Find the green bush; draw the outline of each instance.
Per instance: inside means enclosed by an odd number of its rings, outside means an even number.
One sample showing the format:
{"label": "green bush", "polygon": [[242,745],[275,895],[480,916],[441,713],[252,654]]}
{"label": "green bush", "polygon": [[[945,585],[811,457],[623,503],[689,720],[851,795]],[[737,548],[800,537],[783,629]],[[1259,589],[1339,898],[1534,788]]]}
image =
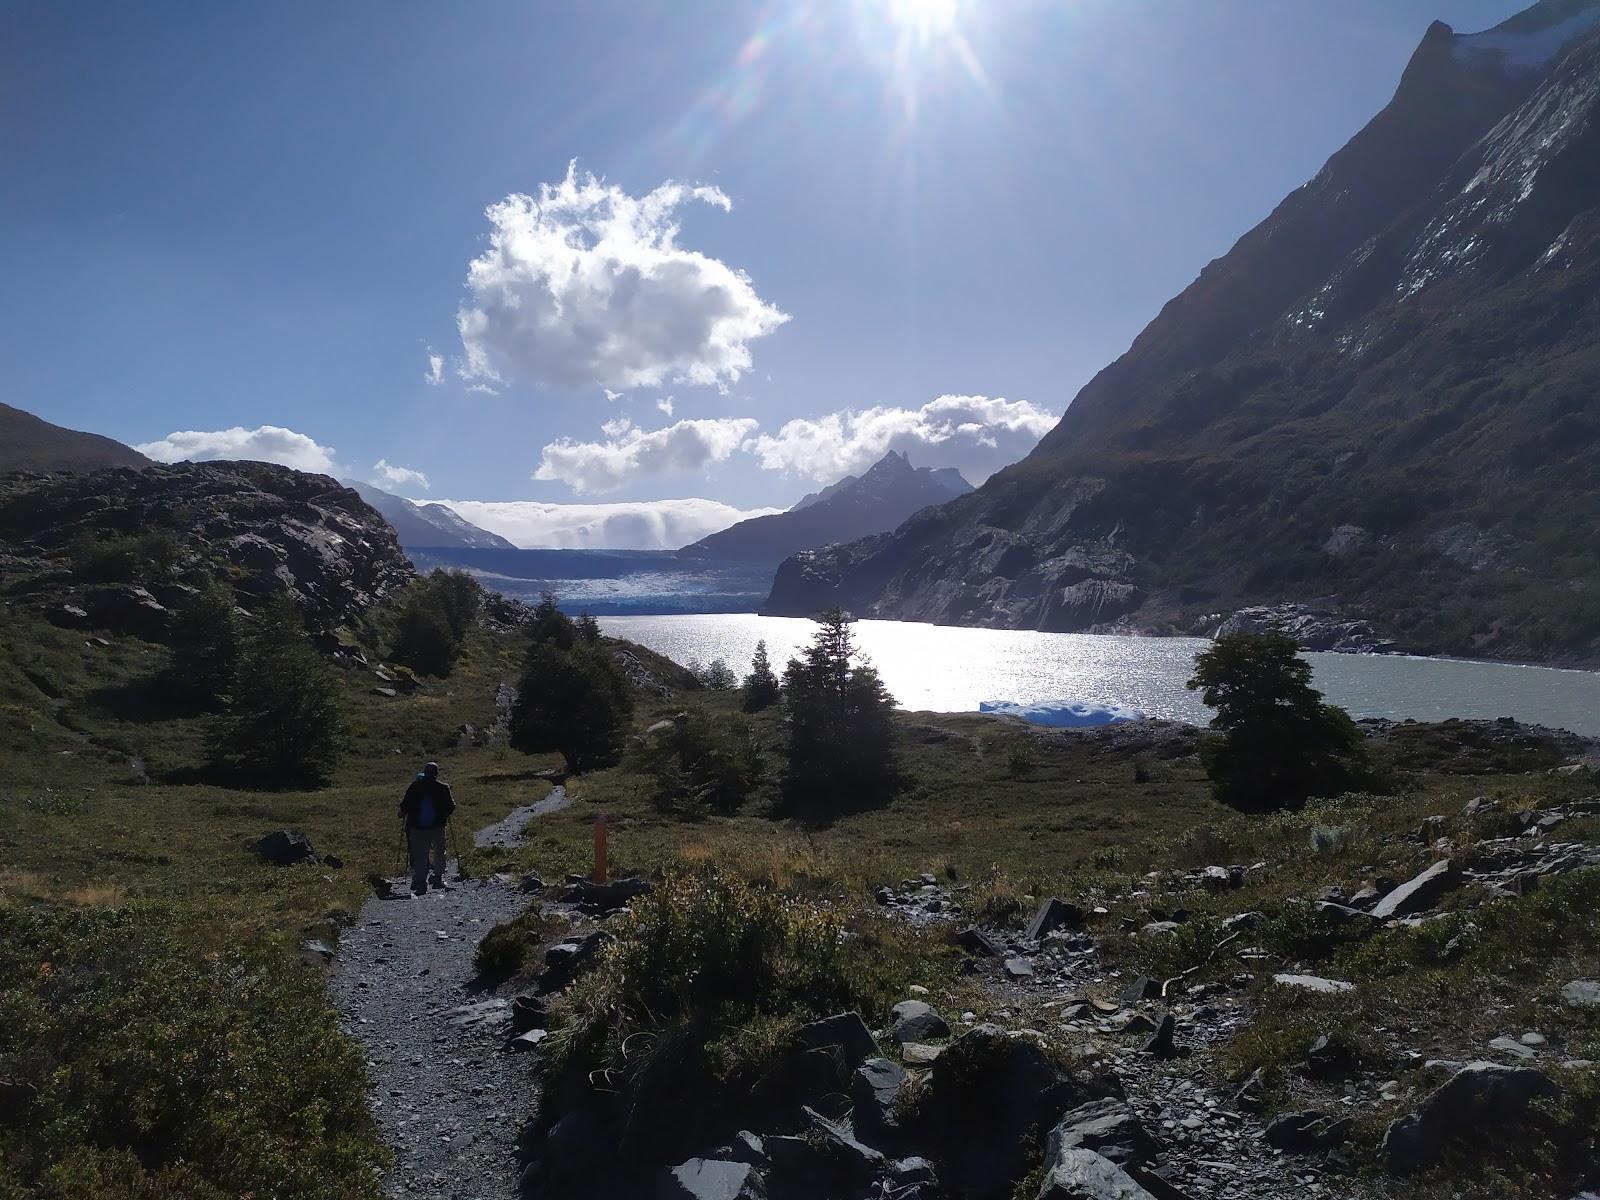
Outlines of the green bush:
{"label": "green bush", "polygon": [[[534,609],[526,630],[533,645],[548,645],[563,650],[570,650],[579,640],[588,641],[587,637],[580,634],[579,627],[559,608],[556,594],[546,591]],[[597,622],[593,631],[598,635]]]}
{"label": "green bush", "polygon": [[421,674],[436,676],[448,675],[453,666],[460,647],[459,640],[453,631],[446,611],[437,598],[420,581],[413,586],[396,620],[394,641],[389,655],[393,660]]}
{"label": "green bush", "polygon": [[1196,657],[1195,672],[1187,687],[1201,691],[1205,703],[1218,711],[1210,726],[1224,735],[1203,745],[1201,756],[1218,801],[1248,813],[1301,808],[1310,797],[1337,796],[1367,781],[1370,774],[1359,729],[1344,711],[1326,704],[1310,684],[1311,666],[1300,656],[1298,643],[1286,633],[1224,635]]}
{"label": "green bush", "polygon": [[751,728],[743,720],[720,718],[714,721],[701,711],[681,713],[668,729],[644,736],[633,756],[637,770],[652,780],[652,802],[659,808],[695,816],[708,811],[724,815],[738,811],[762,781],[765,769]]}
{"label": "green bush", "polygon": [[671,877],[611,925],[616,938],[603,952],[597,967],[574,984],[551,1044],[552,1074],[606,1079],[628,1110],[645,1097],[699,1095],[706,1110],[738,1097],[748,1102],[750,1087],[773,1068],[773,1057],[794,1027],[813,1018],[853,1009],[873,1021],[883,1016],[917,972],[927,973],[926,950],[913,933],[887,926],[848,933],[838,912],[715,872]]}
{"label": "green bush", "polygon": [[474,952],[474,968],[478,975],[489,978],[506,978],[521,970],[539,941],[543,926],[541,905],[535,902],[516,917],[496,925],[479,940]]}
{"label": "green bush", "polygon": [[171,651],[170,678],[172,686],[201,703],[212,704],[224,698],[230,689],[241,653],[241,639],[234,595],[226,585],[210,581],[177,605],[170,640]]}
{"label": "green bush", "polygon": [[436,570],[411,584],[396,622],[390,658],[424,675],[447,676],[459,657],[466,637],[482,609],[482,592],[475,580],[459,571]]}
{"label": "green bush", "polygon": [[257,787],[325,784],[345,753],[346,729],[335,672],[307,641],[298,614],[288,600],[280,598],[258,615],[256,626],[246,638],[231,688],[229,710],[213,725],[209,741],[214,764],[230,773],[246,777]]}
{"label": "green bush", "polygon": [[527,654],[510,725],[510,744],[526,753],[560,752],[570,773],[575,774],[613,764],[621,755],[625,731],[634,707],[624,679],[602,652],[580,644],[561,649],[558,639],[534,642]]}
{"label": "green bush", "polygon": [[883,802],[899,790],[902,783],[895,752],[894,702],[874,668],[853,663],[855,651],[846,616],[836,608],[820,615],[813,644],[785,668],[784,694],[790,733],[787,768],[783,783],[784,800],[792,807],[822,817]]}
{"label": "green bush", "polygon": [[67,545],[67,556],[74,575],[84,582],[123,583],[149,583],[167,578],[180,557],[181,547],[172,535],[162,530],[153,530],[137,535],[112,533],[100,534],[85,530],[74,537]]}
{"label": "green bush", "polygon": [[273,951],[238,947],[211,954],[195,947],[194,913],[167,906],[133,905],[120,909],[0,908],[0,1076],[8,1082],[0,1098],[0,1194],[93,1200],[110,1196],[173,1197],[213,1200],[242,1196],[329,1195],[376,1198],[384,1154],[366,1102],[364,1063],[356,1045],[341,1034],[314,972],[289,969]]}

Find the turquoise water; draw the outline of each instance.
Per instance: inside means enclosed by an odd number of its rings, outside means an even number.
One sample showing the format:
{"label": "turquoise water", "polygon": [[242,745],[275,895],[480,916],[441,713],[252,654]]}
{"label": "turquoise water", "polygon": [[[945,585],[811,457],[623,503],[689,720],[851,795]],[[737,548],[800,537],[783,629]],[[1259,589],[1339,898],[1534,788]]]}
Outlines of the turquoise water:
{"label": "turquoise water", "polygon": [[[1151,716],[1194,722],[1209,720],[1209,711],[1184,685],[1203,640],[970,629],[897,622],[859,621],[852,626],[858,643],[903,708],[939,711],[974,711],[983,700],[1033,701],[1064,700],[1132,706]],[[1454,717],[1508,717],[1600,737],[1600,673],[1414,657],[1311,654],[1317,687],[1354,715],[1432,720]],[[606,632],[637,641],[682,663],[722,658],[743,675],[758,640],[765,639],[776,670],[809,638],[814,627],[810,620],[740,614],[600,618]]]}

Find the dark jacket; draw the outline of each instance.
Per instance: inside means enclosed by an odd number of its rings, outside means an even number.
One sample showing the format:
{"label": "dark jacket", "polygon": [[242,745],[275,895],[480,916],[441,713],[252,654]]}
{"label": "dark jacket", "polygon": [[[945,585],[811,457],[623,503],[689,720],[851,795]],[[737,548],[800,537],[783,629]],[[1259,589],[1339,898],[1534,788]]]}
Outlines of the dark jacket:
{"label": "dark jacket", "polygon": [[[449,786],[436,778],[419,777],[410,784],[398,808],[407,828],[436,828],[446,824],[456,807]],[[432,798],[434,821],[429,825],[423,827],[419,818],[424,796]]]}

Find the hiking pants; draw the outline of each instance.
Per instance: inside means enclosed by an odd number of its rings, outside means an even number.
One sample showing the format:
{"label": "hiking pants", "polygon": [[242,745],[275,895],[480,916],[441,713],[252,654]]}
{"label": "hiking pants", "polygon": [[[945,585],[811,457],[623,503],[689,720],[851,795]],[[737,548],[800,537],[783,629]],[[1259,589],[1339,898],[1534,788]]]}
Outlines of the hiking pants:
{"label": "hiking pants", "polygon": [[407,832],[412,892],[422,892],[426,890],[431,860],[432,874],[436,882],[442,882],[446,866],[446,827],[442,825],[431,829],[409,828]]}

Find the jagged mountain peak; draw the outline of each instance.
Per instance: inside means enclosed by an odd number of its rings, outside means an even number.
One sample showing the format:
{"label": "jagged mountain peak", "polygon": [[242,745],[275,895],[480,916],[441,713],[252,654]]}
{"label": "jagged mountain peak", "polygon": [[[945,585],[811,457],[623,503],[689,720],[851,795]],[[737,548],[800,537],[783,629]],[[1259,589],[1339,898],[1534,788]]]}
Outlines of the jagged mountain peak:
{"label": "jagged mountain peak", "polygon": [[683,549],[686,555],[774,563],[797,551],[890,530],[913,513],[972,491],[971,485],[954,468],[914,468],[905,452],[891,450],[859,476],[850,475],[805,498],[786,512],[746,520]]}
{"label": "jagged mountain peak", "polygon": [[418,502],[388,492],[362,481],[347,479],[339,481],[358,493],[367,503],[380,512],[395,530],[403,547],[422,549],[457,549],[468,548],[509,550],[517,548],[510,541],[472,524],[444,505],[434,502]]}

